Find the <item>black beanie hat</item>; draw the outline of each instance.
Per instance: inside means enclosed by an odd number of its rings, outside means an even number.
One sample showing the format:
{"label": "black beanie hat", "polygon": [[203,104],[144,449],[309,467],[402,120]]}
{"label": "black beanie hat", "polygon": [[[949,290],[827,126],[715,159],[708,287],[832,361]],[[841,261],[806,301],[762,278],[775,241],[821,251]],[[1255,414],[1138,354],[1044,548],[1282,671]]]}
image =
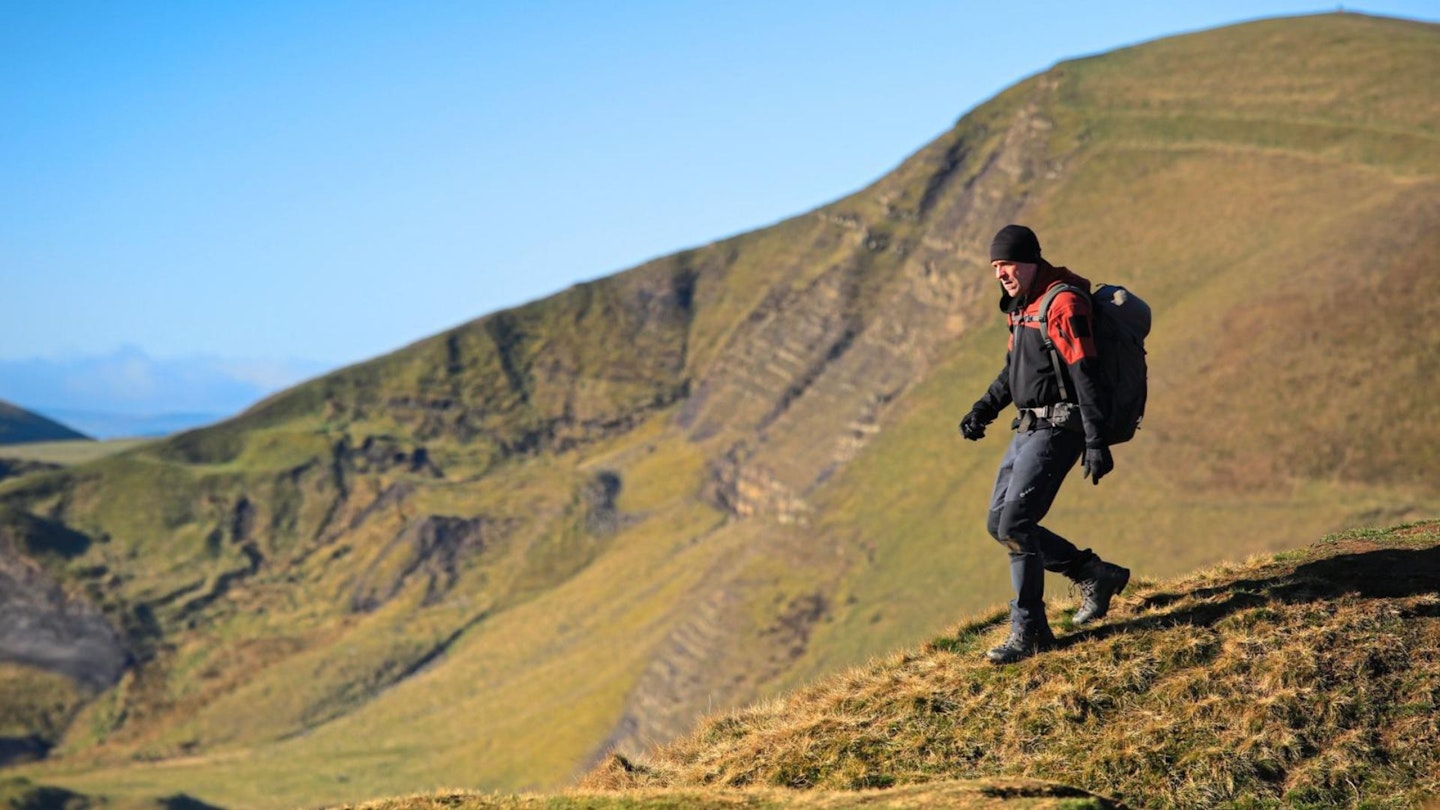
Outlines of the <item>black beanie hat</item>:
{"label": "black beanie hat", "polygon": [[990,247],[991,261],[1008,261],[1037,264],[1041,262],[1041,249],[1036,235],[1029,227],[1015,224],[1010,224],[1001,229],[995,236]]}

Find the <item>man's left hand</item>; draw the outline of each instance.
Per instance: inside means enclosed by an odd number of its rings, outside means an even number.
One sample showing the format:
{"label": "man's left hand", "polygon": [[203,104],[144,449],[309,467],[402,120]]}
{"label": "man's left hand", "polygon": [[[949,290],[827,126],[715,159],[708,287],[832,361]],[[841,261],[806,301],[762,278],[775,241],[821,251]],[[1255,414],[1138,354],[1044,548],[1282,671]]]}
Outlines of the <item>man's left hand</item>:
{"label": "man's left hand", "polygon": [[1093,484],[1098,485],[1101,478],[1112,471],[1114,467],[1113,456],[1106,445],[1094,448],[1087,448],[1083,461],[1084,477],[1090,477]]}

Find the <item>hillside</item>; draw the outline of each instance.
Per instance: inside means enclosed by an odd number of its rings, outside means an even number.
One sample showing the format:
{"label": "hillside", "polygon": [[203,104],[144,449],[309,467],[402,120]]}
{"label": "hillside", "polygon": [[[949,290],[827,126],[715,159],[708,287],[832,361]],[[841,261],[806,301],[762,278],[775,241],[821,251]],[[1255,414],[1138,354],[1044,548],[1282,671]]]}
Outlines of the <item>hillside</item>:
{"label": "hillside", "polygon": [[377,800],[360,806],[377,810],[486,810],[699,807],[1020,807],[1411,806],[1440,789],[1440,521],[1334,535],[1313,545],[1170,579],[1138,582],[1100,626],[1060,632],[1061,648],[1017,664],[995,669],[979,655],[1007,632],[1003,608],[955,626],[918,649],[892,654],[764,703],[709,718],[687,737],[639,759],[616,756],[586,777],[578,789],[551,795],[509,796],[458,791]]}
{"label": "hillside", "polygon": [[1440,423],[1433,418],[1440,336],[1413,327],[1440,314],[1440,27],[1346,14],[1251,22],[1062,63],[999,94],[865,190],[772,227],[699,247],[469,323],[274,396],[237,418],[80,465],[0,480],[0,627],[46,627],[45,634],[0,633],[1,741],[20,751],[15,776],[117,800],[183,794],[218,806],[262,808],[361,800],[451,784],[512,790],[561,786],[616,751],[631,757],[688,731],[701,714],[762,699],[939,633],[950,620],[1006,599],[1005,555],[983,532],[985,503],[1004,438],[963,444],[954,425],[998,369],[1005,337],[984,249],[996,227],[1015,220],[1034,225],[1051,260],[1139,291],[1156,311],[1147,424],[1101,487],[1067,488],[1051,525],[1152,579],[1286,547],[1344,528],[1440,516]]}
{"label": "hillside", "polygon": [[959,625],[925,646],[830,678],[770,702],[711,719],[690,736],[638,763],[616,759],[586,778],[589,789],[726,789],[769,786],[823,791],[922,785],[959,779],[1043,779],[1079,786],[1143,807],[1414,805],[1440,789],[1440,522],[1332,536],[1314,546],[1164,581],[1141,582],[1100,627],[1059,634],[1062,648],[1009,667],[993,668],[978,653],[1005,636],[1006,617],[996,613]]}
{"label": "hillside", "polygon": [[0,445],[24,444],[22,443],[83,439],[88,439],[85,435],[61,424],[7,402],[0,400]]}

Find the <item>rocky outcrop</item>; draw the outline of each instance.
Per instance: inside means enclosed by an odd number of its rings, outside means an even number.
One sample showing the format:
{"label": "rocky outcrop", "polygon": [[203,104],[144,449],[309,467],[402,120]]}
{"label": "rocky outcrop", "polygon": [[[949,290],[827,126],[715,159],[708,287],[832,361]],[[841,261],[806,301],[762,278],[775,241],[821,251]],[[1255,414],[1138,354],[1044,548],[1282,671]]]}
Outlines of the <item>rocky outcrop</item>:
{"label": "rocky outcrop", "polygon": [[403,442],[393,437],[384,435],[364,437],[358,447],[351,448],[347,445],[343,451],[355,471],[361,473],[379,473],[397,470],[433,478],[444,478],[444,472],[432,458],[428,449],[423,445]]}
{"label": "rocky outcrop", "polygon": [[37,518],[11,514],[0,516],[0,659],[66,675],[83,686],[97,691],[118,682],[130,658],[121,634],[114,629],[99,609],[82,597],[68,593],[57,580],[29,555],[78,554],[89,541],[75,532]]}
{"label": "rocky outcrop", "polygon": [[424,581],[423,604],[430,605],[439,601],[455,586],[467,558],[484,550],[488,536],[496,531],[497,525],[483,517],[467,518],[430,515],[411,522],[388,544],[368,567],[352,591],[349,607],[356,612],[373,611],[393,598],[411,581]]}
{"label": "rocky outcrop", "polygon": [[623,485],[620,475],[612,470],[602,470],[591,477],[582,488],[581,497],[584,508],[583,526],[589,534],[602,537],[611,535],[632,521],[631,517],[620,512],[616,502]]}

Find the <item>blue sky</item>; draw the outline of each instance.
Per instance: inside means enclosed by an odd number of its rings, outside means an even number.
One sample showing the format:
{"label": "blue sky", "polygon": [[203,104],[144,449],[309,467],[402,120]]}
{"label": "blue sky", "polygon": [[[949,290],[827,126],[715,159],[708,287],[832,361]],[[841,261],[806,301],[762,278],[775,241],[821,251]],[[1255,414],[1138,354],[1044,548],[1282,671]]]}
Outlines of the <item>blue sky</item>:
{"label": "blue sky", "polygon": [[[154,357],[301,358],[329,367],[367,359],[457,324],[668,253],[768,224],[826,203],[873,181],[995,92],[1060,60],[1173,34],[1260,17],[1335,10],[1304,2],[989,2],[749,0],[439,2],[0,0],[0,342],[0,360],[102,354],[129,347]],[[1347,5],[1347,10],[1440,21],[1440,1]]]}

